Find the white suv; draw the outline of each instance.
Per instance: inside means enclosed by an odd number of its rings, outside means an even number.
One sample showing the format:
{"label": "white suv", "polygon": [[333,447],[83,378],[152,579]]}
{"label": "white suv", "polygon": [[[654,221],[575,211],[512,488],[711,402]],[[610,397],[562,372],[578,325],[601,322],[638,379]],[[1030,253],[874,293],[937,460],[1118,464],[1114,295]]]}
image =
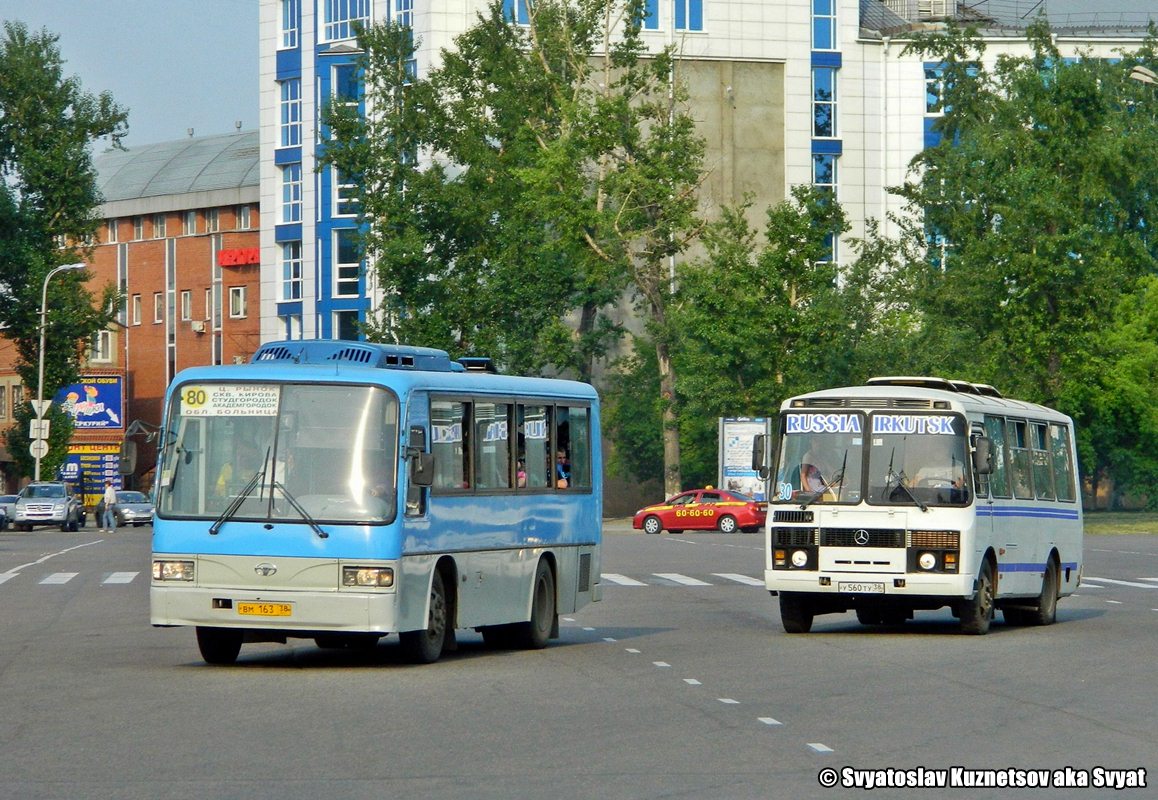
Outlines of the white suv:
{"label": "white suv", "polygon": [[85,524],[84,508],[73,493],[70,485],[63,482],[39,482],[29,484],[20,491],[11,522],[17,530],[30,531],[35,525],[57,525],[63,531],[76,531]]}

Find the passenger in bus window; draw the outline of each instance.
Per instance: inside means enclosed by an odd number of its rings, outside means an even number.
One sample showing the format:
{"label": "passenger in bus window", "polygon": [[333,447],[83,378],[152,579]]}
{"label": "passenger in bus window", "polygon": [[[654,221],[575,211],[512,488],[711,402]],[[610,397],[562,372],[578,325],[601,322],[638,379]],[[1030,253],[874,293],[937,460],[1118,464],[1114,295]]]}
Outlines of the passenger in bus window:
{"label": "passenger in bus window", "polygon": [[527,485],[527,474],[526,470],[525,459],[520,457],[517,461],[516,476],[516,483],[518,488],[525,488]]}
{"label": "passenger in bus window", "polygon": [[565,450],[559,449],[556,454],[556,464],[555,468],[556,476],[556,484],[557,488],[568,488],[570,483],[571,471],[571,466]]}

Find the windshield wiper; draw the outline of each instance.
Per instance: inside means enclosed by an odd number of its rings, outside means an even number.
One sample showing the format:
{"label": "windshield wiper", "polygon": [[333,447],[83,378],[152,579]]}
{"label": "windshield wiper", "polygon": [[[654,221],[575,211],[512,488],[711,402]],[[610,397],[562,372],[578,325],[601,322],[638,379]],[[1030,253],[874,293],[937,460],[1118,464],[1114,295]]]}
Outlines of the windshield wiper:
{"label": "windshield wiper", "polygon": [[225,521],[232,517],[249,496],[249,494],[253,489],[264,477],[265,472],[264,467],[254,474],[240,491],[230,504],[210,527],[208,532],[212,535],[216,535]]}
{"label": "windshield wiper", "polygon": [[846,449],[842,461],[842,465],[840,469],[831,481],[826,482],[822,481],[822,485],[820,489],[815,492],[800,505],[802,511],[821,497],[835,485],[836,487],[836,498],[838,502],[842,488],[846,470],[847,462],[848,449]]}
{"label": "windshield wiper", "polygon": [[889,488],[895,478],[898,488],[902,489],[909,498],[919,507],[922,512],[927,512],[928,506],[915,496],[907,484],[906,477],[903,470],[900,474],[893,472],[893,457],[895,454],[895,447],[890,456],[890,461],[884,489],[884,499],[892,500]]}
{"label": "windshield wiper", "polygon": [[317,535],[320,538],[328,538],[328,533],[323,530],[314,519],[300,504],[288,489],[281,483],[275,480],[273,483],[273,488],[281,491],[286,499],[290,504]]}

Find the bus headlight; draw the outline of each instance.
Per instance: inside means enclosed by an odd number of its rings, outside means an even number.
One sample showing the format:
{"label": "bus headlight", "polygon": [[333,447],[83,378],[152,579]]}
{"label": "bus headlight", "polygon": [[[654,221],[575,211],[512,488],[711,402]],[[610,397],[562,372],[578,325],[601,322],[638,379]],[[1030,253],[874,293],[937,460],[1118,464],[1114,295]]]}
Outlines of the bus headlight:
{"label": "bus headlight", "polygon": [[809,558],[807,550],[795,550],[792,554],[791,560],[794,567],[799,568],[805,567],[808,563]]}
{"label": "bus headlight", "polygon": [[393,567],[376,567],[344,566],[342,573],[343,586],[352,587],[392,587],[394,580]]}
{"label": "bus headlight", "polygon": [[927,552],[919,554],[918,565],[925,570],[930,570],[934,569],[937,563],[936,557],[933,553]]}
{"label": "bus headlight", "polygon": [[194,562],[190,560],[154,560],[153,565],[153,580],[160,581],[179,581],[192,582],[194,578]]}

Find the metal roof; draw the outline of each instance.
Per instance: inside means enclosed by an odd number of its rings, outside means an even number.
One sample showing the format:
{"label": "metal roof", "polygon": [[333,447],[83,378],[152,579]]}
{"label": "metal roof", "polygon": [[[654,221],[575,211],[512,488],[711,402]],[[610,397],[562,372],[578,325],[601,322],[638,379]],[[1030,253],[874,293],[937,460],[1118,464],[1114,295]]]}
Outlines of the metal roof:
{"label": "metal roof", "polygon": [[94,162],[98,175],[98,187],[106,203],[152,197],[255,187],[259,184],[259,135],[257,130],[237,133],[191,138],[132,147],[126,150],[111,150],[95,155]]}

